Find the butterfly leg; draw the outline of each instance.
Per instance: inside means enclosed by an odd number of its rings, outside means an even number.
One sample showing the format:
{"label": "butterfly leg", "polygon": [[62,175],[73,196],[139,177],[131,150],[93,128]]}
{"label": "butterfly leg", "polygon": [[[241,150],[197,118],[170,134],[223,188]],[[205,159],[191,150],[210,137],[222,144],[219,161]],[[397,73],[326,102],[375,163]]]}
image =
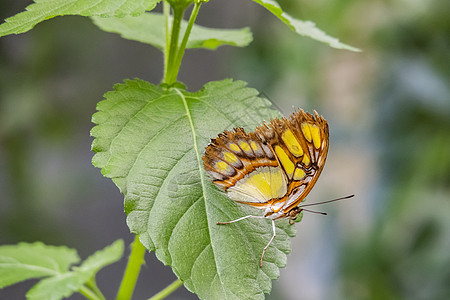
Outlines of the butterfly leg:
{"label": "butterfly leg", "polygon": [[[273,234],[270,240],[266,246],[264,247],[260,261],[260,267],[262,267],[262,264],[265,253],[268,248],[276,236],[276,229],[274,220],[272,218],[272,224]],[[261,216],[248,215],[231,221],[225,222],[218,222],[215,224],[219,225],[223,225],[233,223],[250,218],[267,218],[263,216]]]}
{"label": "butterfly leg", "polygon": [[256,216],[252,215],[248,215],[231,221],[225,222],[218,222],[215,224],[220,225],[221,225],[233,223],[249,218],[266,218],[263,216]]}
{"label": "butterfly leg", "polygon": [[271,219],[272,223],[273,234],[270,240],[266,246],[264,247],[261,258],[260,263],[260,267],[262,267],[263,259],[266,251],[276,236],[276,232],[275,223],[273,219],[272,220]]}

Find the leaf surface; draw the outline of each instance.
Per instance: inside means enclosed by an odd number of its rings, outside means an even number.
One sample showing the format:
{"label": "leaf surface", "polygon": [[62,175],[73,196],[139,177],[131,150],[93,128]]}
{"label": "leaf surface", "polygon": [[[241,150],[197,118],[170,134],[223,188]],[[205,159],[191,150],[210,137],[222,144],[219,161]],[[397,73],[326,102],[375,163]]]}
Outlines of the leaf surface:
{"label": "leaf surface", "polygon": [[[101,29],[108,32],[118,33],[124,38],[149,44],[163,50],[165,46],[165,21],[164,16],[158,13],[146,13],[138,17],[110,18],[92,17],[93,22]],[[187,44],[187,48],[198,48],[215,49],[222,45],[228,45],[242,47],[247,46],[252,40],[252,35],[249,28],[235,29],[223,29],[209,28],[194,24]],[[187,26],[187,22],[183,20],[181,24],[181,32],[183,33]],[[184,34],[180,34],[180,41],[183,35]]]}
{"label": "leaf surface", "polygon": [[29,279],[57,275],[68,271],[69,267],[80,260],[75,250],[64,247],[49,246],[39,242],[34,243],[21,243],[17,245],[10,245],[0,246],[0,288],[4,287]]}
{"label": "leaf surface", "polygon": [[279,116],[278,112],[270,109],[270,102],[257,97],[258,91],[246,87],[244,82],[228,80],[208,83],[200,92],[192,93],[176,89],[166,90],[141,80],[135,79],[116,86],[114,90],[105,94],[105,100],[99,103],[92,120],[97,126],[93,128],[91,133],[95,138],[92,149],[97,153],[93,159],[94,165],[102,169],[102,173],[113,180],[125,196],[125,209],[128,215],[127,222],[132,232],[139,234],[142,242],[148,249],[155,250],[157,256],[164,264],[172,266],[173,270],[189,290],[195,293],[202,299],[261,299],[271,290],[271,280],[279,276],[279,268],[286,265],[286,255],[289,251],[289,236],[293,236],[295,228],[284,221],[277,222],[277,237],[266,253],[263,267],[259,268],[259,260],[263,249],[272,235],[270,221],[263,219],[249,219],[233,224],[219,226],[215,222],[232,220],[248,214],[261,215],[262,211],[234,203],[225,194],[215,187],[203,169],[201,157],[209,140],[225,129],[242,126],[247,130],[252,130],[263,121]]}
{"label": "leaf surface", "polygon": [[334,48],[347,50],[359,52],[360,49],[350,46],[339,41],[339,39],[330,36],[318,28],[316,26],[314,22],[308,21],[304,21],[294,18],[282,10],[281,6],[274,0],[252,0],[259,4],[268,10],[277,17],[284,23],[292,30],[298,34],[304,36],[308,37],[313,39],[327,44]]}
{"label": "leaf surface", "polygon": [[70,296],[81,288],[83,287],[84,283],[91,278],[85,273],[77,272],[67,272],[69,273],[64,273],[54,276],[46,278],[40,281],[35,285],[27,292],[26,297],[29,300],[59,300]]}
{"label": "leaf surface", "polygon": [[122,240],[117,240],[117,241],[101,250],[96,252],[85,260],[79,268],[78,266],[75,270],[79,270],[83,271],[90,272],[90,276],[94,275],[102,268],[119,260],[123,255],[124,249],[124,245]]}
{"label": "leaf surface", "polygon": [[12,245],[0,246],[0,288],[4,287],[29,279],[47,277],[41,280],[28,291],[27,295],[27,299],[40,300],[58,300],[69,296],[83,288],[84,284],[89,280],[95,276],[99,269],[120,259],[123,253],[123,241],[119,240],[102,250],[98,251],[90,257],[79,267],[73,267],[73,270],[69,270],[70,266],[81,261],[75,250],[64,247],[49,246],[39,242],[35,243],[21,243],[17,245]]}
{"label": "leaf surface", "polygon": [[136,16],[153,9],[160,0],[98,0],[94,1],[88,0],[35,0],[33,4],[27,6],[25,11],[17,14],[7,19],[0,26],[0,37],[11,34],[17,34],[25,32],[31,29],[37,24],[45,20],[58,16],[69,15],[92,16],[97,16],[112,17],[110,16],[122,17],[131,15]]}
{"label": "leaf surface", "polygon": [[27,299],[34,300],[56,300],[65,298],[82,289],[85,283],[95,276],[98,271],[102,268],[119,260],[123,254],[123,240],[118,240],[111,245],[106,247],[103,249],[98,251],[85,260],[80,267],[74,267],[72,272],[62,273],[42,280],[30,289],[27,295]]}

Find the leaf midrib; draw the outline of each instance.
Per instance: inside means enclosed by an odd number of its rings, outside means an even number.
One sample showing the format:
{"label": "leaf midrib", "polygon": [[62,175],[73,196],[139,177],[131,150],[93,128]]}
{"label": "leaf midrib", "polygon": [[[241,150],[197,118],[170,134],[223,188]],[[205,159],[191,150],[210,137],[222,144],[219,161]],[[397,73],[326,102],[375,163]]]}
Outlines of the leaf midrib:
{"label": "leaf midrib", "polygon": [[[196,156],[200,179],[202,190],[203,197],[205,208],[205,212],[209,211],[207,208],[208,204],[206,200],[205,179],[202,171],[200,154],[198,148],[197,136],[192,118],[186,99],[182,92],[178,89],[174,89],[179,95],[182,101],[185,108],[187,117],[188,117],[190,128],[191,128],[195,154]],[[207,219],[208,229],[209,241],[211,246],[214,257],[214,261],[216,269],[216,273],[219,278],[222,287],[223,289],[224,284],[220,275],[219,269],[215,257],[215,252],[213,243],[211,239],[211,232],[210,223]],[[228,293],[223,293],[226,295]]]}
{"label": "leaf midrib", "polygon": [[18,267],[25,270],[34,271],[45,272],[49,274],[47,275],[42,275],[45,276],[55,276],[63,274],[62,272],[42,266],[33,265],[17,262],[19,263],[1,263],[0,266],[7,267],[7,266],[11,266],[15,268],[19,268]]}

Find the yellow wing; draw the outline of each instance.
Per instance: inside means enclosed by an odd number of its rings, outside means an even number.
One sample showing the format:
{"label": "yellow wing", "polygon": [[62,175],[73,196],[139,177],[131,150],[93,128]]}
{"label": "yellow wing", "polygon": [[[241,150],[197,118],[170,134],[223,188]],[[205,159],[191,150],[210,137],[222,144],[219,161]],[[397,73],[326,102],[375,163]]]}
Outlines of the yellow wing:
{"label": "yellow wing", "polygon": [[314,116],[301,110],[294,113],[288,118],[274,119],[268,124],[264,124],[256,128],[255,132],[246,133],[242,128],[236,128],[233,132],[225,131],[216,138],[207,146],[203,159],[205,169],[211,176],[216,185],[224,189],[232,200],[249,205],[265,209],[266,216],[274,219],[286,217],[288,212],[299,204],[307,195],[317,180],[323,168],[327,156],[329,141],[329,131],[327,121],[315,112]]}

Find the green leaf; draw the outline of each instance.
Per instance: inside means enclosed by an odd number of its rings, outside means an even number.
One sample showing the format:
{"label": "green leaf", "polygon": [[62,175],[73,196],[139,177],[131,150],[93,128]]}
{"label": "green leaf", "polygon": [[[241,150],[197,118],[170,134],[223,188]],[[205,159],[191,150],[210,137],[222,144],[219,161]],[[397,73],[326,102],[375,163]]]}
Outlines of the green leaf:
{"label": "green leaf", "polygon": [[86,282],[91,278],[86,274],[78,272],[67,272],[69,273],[64,273],[44,279],[35,285],[27,292],[26,296],[28,300],[57,300],[69,297],[70,296],[82,288],[85,282]]}
{"label": "green leaf", "polygon": [[11,34],[17,34],[25,32],[31,29],[37,24],[43,21],[58,16],[69,15],[96,16],[112,17],[110,16],[122,17],[131,15],[136,16],[153,9],[160,0],[98,0],[94,1],[82,0],[35,0],[35,3],[27,6],[25,11],[18,14],[5,20],[5,23],[0,25],[0,37]]}
{"label": "green leaf", "polygon": [[96,273],[102,268],[117,261],[123,256],[123,240],[118,240],[111,245],[106,247],[103,249],[98,251],[84,261],[80,267],[74,267],[73,271],[61,274],[42,280],[33,287],[27,294],[27,299],[40,300],[55,299],[61,299],[69,296],[83,288],[85,283],[95,276]]}
{"label": "green leaf", "polygon": [[315,40],[328,44],[333,48],[342,49],[359,52],[360,49],[342,43],[336,38],[330,36],[318,28],[316,26],[314,22],[308,21],[302,21],[294,18],[288,14],[284,12],[276,0],[252,0],[255,2],[263,6],[264,7],[277,17],[290,28],[295,32],[300,35],[309,37]]}
{"label": "green leaf", "polygon": [[102,268],[119,260],[123,256],[124,248],[124,244],[122,240],[117,240],[117,241],[101,250],[96,252],[84,261],[80,267],[74,269],[78,271],[89,272],[91,277],[94,275]]}
{"label": "green leaf", "polygon": [[15,245],[0,246],[0,288],[4,287],[29,279],[47,277],[32,287],[27,294],[27,299],[40,300],[54,300],[68,297],[75,292],[83,288],[84,284],[96,275],[99,269],[120,259],[123,253],[123,241],[119,240],[102,250],[97,252],[86,260],[80,267],[74,267],[72,271],[68,270],[70,266],[80,261],[75,249],[64,247],[49,246],[39,242],[30,244],[28,243],[22,243]]}
{"label": "green leaf", "polygon": [[34,243],[21,243],[17,245],[12,245],[0,246],[0,288],[4,287],[29,279],[50,276],[54,276],[68,271],[70,265],[79,262],[79,258],[75,250],[64,247],[48,246],[39,242]]}
{"label": "green leaf", "polygon": [[[137,17],[111,18],[92,17],[93,22],[101,29],[108,32],[118,33],[124,38],[149,44],[163,50],[165,46],[165,21],[163,15],[156,13],[147,13]],[[186,48],[198,48],[215,49],[219,46],[224,45],[228,45],[242,47],[247,46],[252,40],[252,35],[249,28],[235,29],[221,29],[209,28],[198,25],[194,25]],[[182,33],[186,30],[187,22],[183,20],[181,26]]]}
{"label": "green leaf", "polygon": [[105,94],[106,99],[97,105],[98,112],[93,116],[93,122],[98,125],[93,128],[91,133],[95,138],[92,149],[96,152],[92,163],[102,169],[102,173],[113,180],[125,196],[125,209],[128,215],[127,222],[132,232],[139,234],[142,242],[149,249],[155,250],[157,256],[164,264],[172,266],[173,270],[189,290],[195,293],[202,299],[262,299],[271,289],[271,280],[279,276],[279,268],[286,265],[286,255],[290,250],[288,237],[294,235],[295,228],[285,220],[277,221],[277,237],[267,251],[262,268],[259,267],[259,261],[264,247],[272,236],[270,221],[263,219],[249,219],[230,225],[215,225],[220,221],[228,221],[248,214],[261,215],[262,211],[235,203],[216,187],[204,172],[201,157],[209,140],[225,129],[242,126],[247,130],[252,130],[263,121],[280,115],[277,111],[271,110],[269,101],[257,97],[258,91],[246,87],[245,82],[228,80],[208,83],[196,94],[177,89],[166,90],[136,78],[115,86],[114,90]]}

